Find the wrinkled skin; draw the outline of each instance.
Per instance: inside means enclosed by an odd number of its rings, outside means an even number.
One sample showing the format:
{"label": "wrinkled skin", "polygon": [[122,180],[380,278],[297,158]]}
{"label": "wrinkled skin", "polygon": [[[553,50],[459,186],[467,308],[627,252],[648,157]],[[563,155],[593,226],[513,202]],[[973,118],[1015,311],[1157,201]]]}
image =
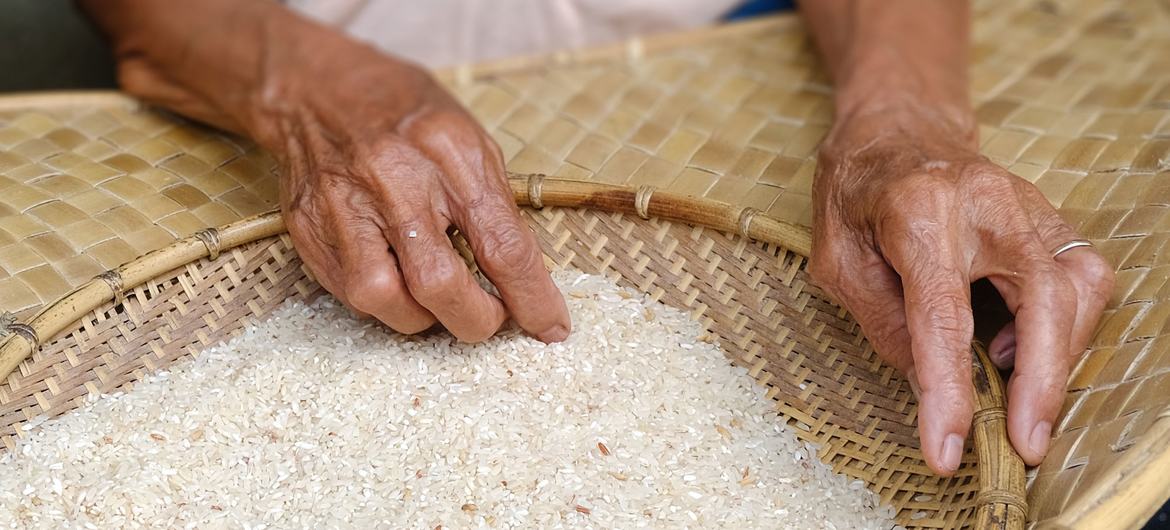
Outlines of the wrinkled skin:
{"label": "wrinkled skin", "polygon": [[[277,126],[286,144],[283,158],[288,167],[281,188],[281,203],[293,242],[323,286],[356,311],[372,315],[403,334],[419,332],[439,322],[462,341],[482,341],[492,336],[511,315],[527,332],[544,341],[563,341],[570,329],[566,306],[546,270],[534,235],[520,217],[508,187],[501,151],[480,126],[423,71],[394,65],[385,69],[386,83],[364,77],[384,75],[379,69],[335,81],[327,90],[351,98],[340,106],[328,99],[319,107],[311,103]],[[475,254],[478,264],[501,293],[499,298],[481,289],[449,241],[445,230],[453,226],[462,231]],[[405,79],[413,86],[395,94],[359,90],[359,86],[384,86]],[[404,92],[415,101],[402,105]]]}
{"label": "wrinkled skin", "polygon": [[[499,147],[480,126],[424,69],[385,55],[324,28],[304,26],[299,39],[274,45],[257,68],[265,72],[251,87],[205,94],[175,82],[153,62],[128,53],[119,63],[119,80],[128,92],[191,117],[250,135],[281,162],[280,199],[285,221],[296,248],[317,281],[359,315],[371,315],[400,333],[417,333],[440,323],[460,340],[474,342],[489,339],[510,318],[531,335],[548,343],[566,339],[571,325],[565,302],[546,269],[535,237],[513,201]],[[480,287],[447,237],[449,228],[457,228],[468,241],[479,266],[499,292],[499,297]]]}
{"label": "wrinkled skin", "polygon": [[950,474],[956,469],[973,414],[969,345],[973,332],[969,284],[987,277],[1001,294],[1016,319],[993,340],[989,350],[998,366],[1016,366],[1008,387],[1009,437],[1027,464],[1038,464],[1045,454],[1073,359],[1085,349],[1112,289],[1112,267],[1091,248],[1076,248],[1052,258],[1052,249],[1079,237],[1061,218],[1035,186],[978,155],[973,124],[948,121],[930,109],[901,104],[874,112],[858,111],[840,116],[822,146],[814,189],[814,246],[810,266],[814,280],[854,315],[881,357],[907,375],[920,400],[919,428],[925,456],[937,473]]}
{"label": "wrinkled skin", "polygon": [[[835,123],[822,148],[814,190],[815,230],[811,270],[816,282],[854,314],[880,356],[907,374],[920,398],[919,423],[924,456],[931,469],[945,476],[955,471],[973,413],[968,352],[972,326],[968,286],[972,280],[989,277],[1017,317],[989,346],[998,365],[1015,365],[1008,396],[1009,436],[1026,462],[1036,465],[1045,454],[1072,360],[1084,349],[1112,288],[1111,267],[1091,248],[1078,248],[1052,258],[1052,249],[1078,237],[1058,216],[1035,187],[978,156],[968,85],[970,7],[962,0],[820,0],[799,3],[803,17],[834,83]],[[485,339],[510,317],[542,341],[564,339],[570,325],[565,305],[542,266],[537,246],[510,200],[499,150],[468,114],[423,71],[298,16],[279,3],[232,0],[78,0],[115,43],[121,85],[132,94],[198,120],[251,136],[280,160],[285,169],[281,185],[282,206],[296,246],[317,278],[344,303],[407,334],[440,322],[463,340]],[[463,231],[484,271],[500,291],[499,299],[476,286],[444,236],[451,225]]]}

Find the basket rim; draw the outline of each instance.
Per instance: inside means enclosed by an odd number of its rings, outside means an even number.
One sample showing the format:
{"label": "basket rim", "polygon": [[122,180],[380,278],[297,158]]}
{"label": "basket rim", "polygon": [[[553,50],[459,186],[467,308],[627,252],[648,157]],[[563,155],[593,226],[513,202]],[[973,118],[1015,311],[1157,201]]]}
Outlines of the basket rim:
{"label": "basket rim", "polygon": [[[658,218],[740,235],[766,244],[773,244],[807,258],[811,249],[811,232],[809,228],[775,219],[753,208],[737,206],[709,199],[659,191],[651,186],[632,187],[534,175],[509,175],[509,184],[517,204],[537,209],[547,206],[590,209],[599,211],[636,215],[644,220]],[[12,332],[0,342],[0,375],[7,377],[45,341],[53,339],[91,311],[162,274],[203,258],[215,259],[222,251],[286,233],[280,211],[273,211],[216,228],[208,228],[104,273],[80,286],[42,309],[26,322],[10,326]],[[982,515],[1003,517],[1014,508],[1021,521],[1025,504],[1022,464],[1007,440],[1006,423],[1001,416],[989,415],[989,420],[975,423],[977,466],[981,469],[977,510]],[[1002,409],[1004,402],[1003,384],[984,352],[977,348],[981,369],[975,369],[982,408]]]}
{"label": "basket rim", "polygon": [[5,112],[43,110],[53,110],[76,107],[115,107],[134,108],[142,105],[142,103],[117,90],[103,89],[80,89],[76,90],[62,90],[19,92],[14,92],[0,95],[0,112]]}

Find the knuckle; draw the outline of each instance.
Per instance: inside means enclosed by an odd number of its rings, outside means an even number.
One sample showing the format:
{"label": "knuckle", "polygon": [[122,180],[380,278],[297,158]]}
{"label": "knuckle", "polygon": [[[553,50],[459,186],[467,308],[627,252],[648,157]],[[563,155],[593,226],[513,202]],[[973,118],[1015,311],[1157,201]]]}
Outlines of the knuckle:
{"label": "knuckle", "polygon": [[1063,393],[1067,384],[1068,370],[1066,366],[1055,360],[1047,365],[1049,369],[1039,372],[1033,372],[1027,373],[1017,372],[1014,376],[1013,386],[1019,386],[1030,389],[1036,394],[1042,396],[1058,396]]}
{"label": "knuckle", "polygon": [[1035,259],[1032,268],[1034,288],[1039,294],[1047,298],[1058,307],[1075,308],[1076,300],[1076,289],[1072,282],[1061,268],[1050,259]]}
{"label": "knuckle", "polygon": [[893,198],[900,198],[917,202],[939,202],[953,198],[956,190],[952,179],[928,172],[917,172],[899,179],[887,188],[890,193],[897,195]]}
{"label": "knuckle", "polygon": [[1013,193],[1021,181],[1025,184],[1031,184],[996,166],[990,166],[983,164],[976,164],[965,172],[963,181],[969,183],[976,189],[983,192]]}
{"label": "knuckle", "polygon": [[968,308],[969,304],[965,298],[957,294],[949,293],[939,293],[925,296],[919,303],[919,311],[926,315],[930,329],[937,333],[941,333],[954,340],[962,339],[965,343],[969,339],[974,327],[972,314]]}
{"label": "knuckle", "polygon": [[411,154],[413,151],[407,142],[403,141],[403,138],[396,134],[382,134],[368,140],[368,147],[371,153],[380,156],[386,157],[392,160],[396,160],[405,155]]}
{"label": "knuckle", "polygon": [[835,298],[841,300],[841,295],[848,294],[848,282],[854,276],[846,272],[854,269],[863,258],[846,251],[842,251],[840,242],[830,237],[816,238],[805,270],[814,284]]}
{"label": "knuckle", "polygon": [[398,136],[394,134],[387,134],[368,139],[364,146],[367,151],[362,158],[367,161],[367,170],[374,171],[381,169],[392,170],[402,165],[404,160],[409,158],[413,154],[411,148]]}
{"label": "knuckle", "polygon": [[122,60],[117,64],[116,75],[117,80],[122,89],[129,93],[145,99],[150,97],[156,90],[156,82],[146,63],[136,60]]}
{"label": "knuckle", "polygon": [[414,274],[410,286],[415,298],[426,305],[444,305],[457,304],[461,298],[459,292],[460,281],[463,265],[454,263],[449,259],[432,260]]}
{"label": "knuckle", "polygon": [[363,270],[351,275],[346,278],[345,289],[350,304],[360,311],[373,314],[395,301],[401,294],[399,287],[387,271],[377,271]]}
{"label": "knuckle", "polygon": [[948,408],[962,406],[969,399],[970,389],[968,379],[963,379],[958,372],[943,375],[918,373],[918,381],[923,393],[923,401],[932,401],[944,404]]}
{"label": "knuckle", "polygon": [[899,355],[906,350],[908,345],[903,343],[904,336],[902,327],[883,322],[884,323],[876,323],[870,322],[865,334],[869,340],[883,357],[891,358]]}
{"label": "knuckle", "polygon": [[484,261],[483,266],[492,274],[514,277],[519,277],[531,272],[537,262],[538,253],[535,245],[528,236],[521,225],[510,223],[498,223],[482,234],[480,244],[482,248],[481,254]]}
{"label": "knuckle", "polygon": [[325,216],[322,211],[322,205],[314,201],[302,200],[284,207],[284,220],[288,231],[295,235],[308,236],[322,232],[322,222]]}
{"label": "knuckle", "polygon": [[362,176],[369,183],[379,183],[386,185],[388,177],[394,177],[395,180],[412,181],[428,176],[434,172],[433,165],[425,155],[396,134],[388,134],[368,141],[367,147],[363,147],[361,155],[356,163],[355,173]]}
{"label": "knuckle", "polygon": [[933,189],[927,189],[932,183],[916,187],[895,186],[883,191],[877,211],[877,223],[881,233],[899,238],[907,236],[919,236],[938,232],[947,224],[950,213],[956,205],[955,192],[949,185],[938,185]]}
{"label": "knuckle", "polygon": [[1085,276],[1098,291],[1106,293],[1111,292],[1115,281],[1115,272],[1112,266],[1101,255],[1094,252],[1084,261],[1082,272]]}
{"label": "knuckle", "polygon": [[1040,240],[1045,242],[1052,241],[1065,241],[1073,238],[1071,230],[1058,219],[1049,218],[1039,222],[1037,227],[1036,232]]}
{"label": "knuckle", "polygon": [[1054,243],[1061,243],[1073,240],[1079,237],[1076,233],[1060,216],[1056,211],[1046,204],[1032,205],[1025,206],[1033,211],[1030,216],[1035,226],[1034,233],[1036,238],[1046,246],[1045,250],[1048,258],[1054,257],[1050,254],[1054,249]]}
{"label": "knuckle", "polygon": [[300,210],[285,212],[284,219],[287,230],[294,239],[294,243],[298,239],[309,237],[313,237],[315,223]]}
{"label": "knuckle", "polygon": [[407,120],[403,134],[413,142],[425,145],[430,145],[462,140],[464,135],[468,133],[472,124],[466,115],[457,110],[449,109],[428,110],[425,114],[417,115]]}

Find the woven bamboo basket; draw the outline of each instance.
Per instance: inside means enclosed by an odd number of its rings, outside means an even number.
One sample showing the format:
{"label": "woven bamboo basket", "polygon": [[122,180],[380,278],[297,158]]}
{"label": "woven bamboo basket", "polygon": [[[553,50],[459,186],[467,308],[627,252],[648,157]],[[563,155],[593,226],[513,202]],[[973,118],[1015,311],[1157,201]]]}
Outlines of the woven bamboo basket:
{"label": "woven bamboo basket", "polygon": [[[438,74],[500,143],[511,171],[559,177],[517,176],[512,187],[553,265],[603,272],[693,314],[719,336],[730,361],[745,365],[775,400],[781,419],[821,449],[820,456],[838,471],[861,479],[899,509],[899,521],[913,528],[1004,527],[1135,528],[1151,515],[1170,493],[1170,303],[1170,253],[1170,61],[1170,11],[1159,0],[1067,0],[1012,3],[976,0],[972,83],[984,155],[1030,181],[1118,268],[1118,286],[1089,350],[1073,371],[1048,458],[1024,477],[1003,437],[998,379],[977,377],[981,414],[962,467],[954,479],[933,478],[920,460],[914,428],[915,400],[900,377],[878,361],[853,322],[809,285],[803,271],[815,148],[831,119],[830,89],[796,20],[786,17],[649,39],[607,48],[449,70]],[[0,97],[0,309],[15,320],[1,325],[0,364],[17,367],[0,386],[0,439],[14,448],[25,420],[69,411],[87,394],[128,387],[146,373],[199,353],[288,298],[319,295],[273,215],[277,190],[270,159],[250,144],[146,109],[115,93]]]}
{"label": "woven bamboo basket", "polygon": [[[899,522],[909,526],[952,527],[974,522],[981,528],[1022,528],[1025,516],[1023,465],[1010,449],[1005,430],[1002,383],[984,355],[973,356],[980,407],[974,431],[975,452],[969,451],[958,474],[948,480],[933,476],[921,459],[915,430],[916,408],[910,388],[891,368],[882,364],[860,334],[859,327],[808,283],[804,266],[809,247],[808,230],[770,218],[753,209],[665,192],[534,176],[512,178],[515,196],[534,227],[550,265],[608,275],[667,304],[686,310],[719,337],[729,361],[744,366],[776,402],[780,420],[820,448],[819,456],[839,472],[864,481],[899,510]],[[22,367],[7,380],[0,432],[11,450],[18,427],[31,414],[59,415],[78,405],[86,394],[123,388],[146,373],[199,354],[199,349],[229,338],[288,298],[310,298],[323,293],[303,267],[284,231],[280,214],[274,212],[196,234],[103,274],[46,308],[28,322],[11,325],[12,337],[0,346],[0,373]]]}

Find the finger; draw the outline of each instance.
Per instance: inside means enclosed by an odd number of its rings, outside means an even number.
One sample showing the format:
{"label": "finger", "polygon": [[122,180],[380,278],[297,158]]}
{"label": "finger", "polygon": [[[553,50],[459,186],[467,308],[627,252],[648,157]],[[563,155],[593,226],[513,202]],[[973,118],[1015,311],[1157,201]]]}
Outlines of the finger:
{"label": "finger", "polygon": [[815,282],[832,295],[853,317],[861,327],[867,340],[882,359],[908,377],[913,377],[913,359],[909,333],[906,324],[904,304],[901,284],[896,274],[880,255],[868,250],[850,249],[843,258],[826,258],[819,255],[810,266]]}
{"label": "finger", "polygon": [[1011,367],[1014,363],[1017,343],[1016,339],[1015,322],[1013,321],[1006,324],[997,334],[988,346],[988,353],[993,363],[997,368],[1004,369]]}
{"label": "finger", "polygon": [[390,142],[377,145],[370,170],[378,183],[373,192],[381,214],[383,235],[393,248],[408,291],[415,300],[432,314],[458,339],[467,342],[479,342],[491,337],[508,318],[502,302],[479,285],[463,260],[456,252],[444,231],[449,225],[450,209],[442,190],[446,177],[433,162],[414,148],[399,142]]}
{"label": "finger", "polygon": [[[1076,291],[1077,309],[1070,342],[1070,354],[1075,356],[1082,353],[1090,340],[1113,287],[1113,268],[1091,247],[1079,247],[1061,253],[1053,258],[1062,268]],[[1041,241],[1050,254],[1063,244],[1083,238],[1066,223],[1035,187],[1030,185],[1022,185],[1022,194],[1039,206],[1029,210]]]}
{"label": "finger", "polygon": [[[1034,466],[1044,458],[1050,442],[1052,427],[1060,408],[1073,361],[1088,344],[1112,289],[1112,268],[1092,248],[1076,248],[1053,257],[1052,252],[1063,244],[1080,238],[1034,186],[1021,182],[1018,193],[1030,207],[1025,208],[1035,228],[1037,242],[1031,248],[1034,261],[1042,264],[1035,273],[1023,275],[1031,289],[1026,288],[1009,303],[1017,313],[1015,365],[1016,369],[1009,384],[1009,435],[1025,462]],[[1040,291],[1029,299],[1027,293]],[[1011,352],[1010,344],[1004,350]]]}
{"label": "finger", "polygon": [[499,291],[505,305],[518,325],[539,340],[546,342],[558,342],[567,338],[571,326],[569,314],[563,297],[543,264],[543,255],[532,231],[522,219],[508,192],[492,186],[473,200],[453,198],[457,205],[453,210],[481,269]]}
{"label": "finger", "polygon": [[923,452],[930,467],[940,475],[950,475],[959,467],[964,445],[973,415],[970,351],[973,329],[969,297],[969,284],[966,274],[957,264],[957,250],[946,235],[948,229],[933,226],[906,226],[883,234],[882,241],[891,243],[882,247],[889,262],[900,276],[904,291],[907,325],[910,335],[916,373],[920,390],[919,428]]}
{"label": "finger", "polygon": [[339,253],[346,296],[352,306],[358,310],[373,316],[394,330],[406,334],[418,333],[431,327],[437,320],[432,314],[412,298],[402,278],[397,261],[380,229],[373,224],[355,219],[337,234],[339,240]]}
{"label": "finger", "polygon": [[447,195],[453,220],[465,235],[481,269],[497,289],[507,308],[519,326],[541,341],[555,342],[567,339],[571,326],[570,317],[562,295],[544,266],[541,252],[534,235],[521,218],[506,180],[502,155],[498,147],[474,121],[460,113],[445,113],[429,124],[412,131],[412,136],[430,159],[434,160],[448,177]]}
{"label": "finger", "polygon": [[1070,351],[1075,356],[1082,354],[1090,342],[1105,308],[1111,296],[1114,284],[1114,269],[1101,255],[1092,248],[1082,247],[1073,249],[1059,255],[1055,259],[1072,283],[1077,295],[1077,314],[1070,340]]}
{"label": "finger", "polygon": [[[1069,354],[1075,358],[1083,352],[1091,338],[1112,290],[1113,282],[1113,271],[1099,255],[1087,248],[1077,248],[1069,251],[1055,258],[1056,263],[1063,269],[1076,291],[1076,314],[1069,340]],[[1003,326],[989,345],[988,351],[992,361],[999,369],[1006,369],[1013,366],[1016,354],[1017,343],[1015,321]],[[1011,305],[1013,312],[1020,302],[1013,300]],[[1016,289],[1011,287],[1001,288],[1004,292]],[[1019,294],[1010,298],[1019,298]]]}
{"label": "finger", "polygon": [[475,280],[471,272],[452,247],[444,231],[431,220],[429,212],[418,216],[417,220],[395,223],[387,228],[386,235],[395,250],[407,288],[414,299],[431,313],[458,339],[468,342],[479,342],[487,339],[497,332],[507,318],[505,308],[499,299],[483,290]]}
{"label": "finger", "polygon": [[119,83],[124,90],[141,98],[149,98],[150,102],[166,107],[188,117],[220,128],[242,134],[246,130],[229,115],[221,111],[207,99],[181,85],[160,72],[149,60],[137,58],[124,58],[117,63],[117,74]]}
{"label": "finger", "polygon": [[1047,452],[1053,424],[1061,404],[1072,358],[1069,354],[1069,341],[1076,312],[1075,291],[1068,279],[1051,258],[1045,254],[1034,258],[1035,264],[1029,267],[1024,274],[1019,303],[1015,309],[1016,319],[1015,333],[1017,342],[1015,357],[1015,369],[1009,382],[1008,395],[1008,417],[1009,437],[1025,462],[1031,465],[1037,465]]}
{"label": "finger", "polygon": [[1015,316],[1014,326],[1001,334],[993,349],[998,348],[1001,359],[1013,356],[1010,332],[1014,334],[1014,370],[1008,385],[1008,432],[1013,445],[1026,463],[1036,465],[1042,460],[1048,449],[1053,423],[1061,405],[1072,359],[1070,341],[1079,313],[1077,291],[1062,267],[1054,260],[1046,240],[1060,241],[1055,246],[1077,238],[1034,187],[1020,179],[1010,178],[1012,194],[998,201],[988,210],[980,213],[984,219],[992,219],[973,271],[976,276],[990,278]]}

